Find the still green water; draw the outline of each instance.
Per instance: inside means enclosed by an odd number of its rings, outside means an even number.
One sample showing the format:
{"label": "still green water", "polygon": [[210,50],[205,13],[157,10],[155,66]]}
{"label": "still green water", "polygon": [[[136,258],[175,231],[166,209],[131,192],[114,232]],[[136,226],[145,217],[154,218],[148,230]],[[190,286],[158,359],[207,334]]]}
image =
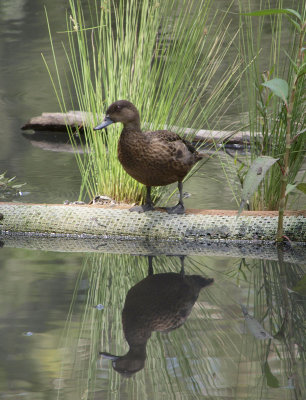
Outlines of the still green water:
{"label": "still green water", "polygon": [[[305,294],[302,281],[306,266],[280,263],[275,261],[204,256],[188,256],[185,261],[185,275],[194,274],[214,279],[214,283],[202,289],[188,317],[182,326],[168,333],[153,332],[145,347],[147,355],[144,367],[128,379],[114,370],[111,361],[100,356],[100,351],[123,355],[129,348],[124,336],[121,318],[127,292],[146,277],[148,272],[147,257],[134,255],[94,254],[35,250],[35,244],[30,239],[25,247],[12,247],[3,237],[0,241],[0,399],[175,399],[305,399],[305,353]],[[66,199],[75,200],[79,194],[80,178],[73,154],[30,141],[23,136],[20,127],[28,118],[46,111],[58,111],[58,106],[40,52],[51,60],[51,54],[43,7],[46,4],[57,46],[61,76],[67,68],[60,43],[64,36],[55,33],[63,30],[66,4],[63,0],[48,0],[41,2],[30,0],[0,0],[0,110],[1,124],[0,147],[0,172],[7,171],[7,175],[27,184],[22,190],[31,193],[17,200],[32,202],[61,203]],[[191,196],[185,200],[186,207],[234,209],[237,205],[217,159],[212,159],[183,187]],[[154,273],[164,274],[181,271],[178,257],[159,256],[153,259]],[[255,323],[248,329],[239,304],[246,305],[249,311],[274,338],[261,340]],[[224,125],[237,120],[240,108],[236,103],[223,118]],[[226,1],[217,0],[214,5],[221,10],[228,5]],[[270,36],[268,28],[265,32],[268,41]],[[104,308],[95,308],[100,303]]]}

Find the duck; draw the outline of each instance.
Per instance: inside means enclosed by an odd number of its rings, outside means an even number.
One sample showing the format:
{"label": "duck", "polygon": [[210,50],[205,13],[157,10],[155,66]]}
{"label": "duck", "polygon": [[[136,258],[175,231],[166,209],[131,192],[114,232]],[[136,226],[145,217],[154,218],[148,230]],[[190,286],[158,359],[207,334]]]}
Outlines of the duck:
{"label": "duck", "polygon": [[129,347],[128,352],[122,356],[118,356],[105,352],[100,352],[103,358],[112,360],[112,366],[115,371],[126,377],[131,377],[137,372],[144,368],[146,359],[146,345],[153,331],[168,333],[184,324],[189,316],[202,288],[211,285],[215,280],[198,275],[186,275],[184,269],[184,256],[181,256],[181,271],[178,273],[173,272],[154,274],[152,263],[153,256],[148,256],[149,263],[148,276],[132,287],[127,293],[122,313],[122,323],[124,335]]}
{"label": "duck", "polygon": [[179,191],[179,201],[177,205],[165,208],[169,214],[185,214],[185,208],[183,202],[183,179],[195,164],[203,158],[204,154],[197,151],[193,145],[188,141],[182,138],[176,133],[167,130],[143,131],[141,129],[139,112],[133,103],[127,100],[117,100],[108,107],[104,120],[98,125],[93,128],[95,131],[103,129],[112,124],[117,123],[122,123],[123,125],[118,144],[118,158],[125,171],[134,179],[146,186],[146,198],[144,204],[130,208],[130,211],[135,211],[140,213],[154,210],[154,205],[151,196],[151,188],[155,186],[164,186],[177,182]]}

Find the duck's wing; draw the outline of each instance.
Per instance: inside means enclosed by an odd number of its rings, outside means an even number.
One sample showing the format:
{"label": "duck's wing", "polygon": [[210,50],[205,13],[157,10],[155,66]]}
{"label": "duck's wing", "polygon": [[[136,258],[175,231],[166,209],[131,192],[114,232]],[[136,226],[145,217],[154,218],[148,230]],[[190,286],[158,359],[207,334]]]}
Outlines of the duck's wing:
{"label": "duck's wing", "polygon": [[187,148],[191,153],[195,153],[196,151],[195,147],[188,141],[184,139],[180,136],[177,133],[165,130],[159,130],[157,131],[151,132],[149,133],[153,136],[151,137],[156,137],[163,141],[167,143],[174,143],[176,142],[185,144]]}

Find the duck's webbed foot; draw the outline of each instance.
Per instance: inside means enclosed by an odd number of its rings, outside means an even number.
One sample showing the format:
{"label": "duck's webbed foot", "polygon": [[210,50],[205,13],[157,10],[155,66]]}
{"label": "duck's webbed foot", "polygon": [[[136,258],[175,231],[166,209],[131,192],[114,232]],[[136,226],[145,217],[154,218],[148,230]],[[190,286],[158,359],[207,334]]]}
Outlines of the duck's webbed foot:
{"label": "duck's webbed foot", "polygon": [[154,210],[153,204],[151,203],[147,203],[139,206],[134,206],[128,210],[131,212],[136,212],[141,213]]}
{"label": "duck's webbed foot", "polygon": [[146,187],[147,190],[145,204],[138,206],[134,206],[128,211],[141,213],[154,210],[154,206],[152,201],[151,198],[151,187],[149,186]]}
{"label": "duck's webbed foot", "polygon": [[182,203],[178,203],[178,204],[172,207],[167,207],[165,208],[168,214],[184,214],[185,212],[185,208],[183,204]]}
{"label": "duck's webbed foot", "polygon": [[178,214],[180,215],[185,213],[185,208],[183,204],[183,185],[181,181],[178,181],[178,185],[179,193],[180,195],[178,204],[172,207],[167,207],[165,208],[168,214]]}

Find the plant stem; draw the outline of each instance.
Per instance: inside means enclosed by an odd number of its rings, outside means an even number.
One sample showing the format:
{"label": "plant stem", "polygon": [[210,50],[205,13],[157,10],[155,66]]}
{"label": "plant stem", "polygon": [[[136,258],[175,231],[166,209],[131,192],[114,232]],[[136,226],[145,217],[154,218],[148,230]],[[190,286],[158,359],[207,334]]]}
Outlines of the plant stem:
{"label": "plant stem", "polygon": [[[286,137],[286,147],[284,156],[282,177],[281,181],[280,198],[279,208],[278,227],[276,239],[279,242],[283,240],[283,221],[284,213],[286,206],[286,190],[288,182],[289,168],[289,160],[292,142],[291,137],[291,129],[292,113],[294,104],[298,74],[294,73],[293,79],[293,83],[288,106],[286,103],[287,114]],[[305,31],[305,23],[301,27],[301,31],[299,40],[299,44],[298,55],[296,65],[297,72],[302,62],[303,54],[302,50]]]}
{"label": "plant stem", "polygon": [[292,303],[289,295],[288,288],[290,285],[288,282],[287,275],[286,271],[287,271],[284,261],[284,249],[282,243],[278,243],[277,246],[278,261],[280,274],[279,276],[280,288],[282,296],[282,309],[284,314],[283,317],[283,323],[286,328],[285,341],[287,345],[288,356],[289,366],[289,374],[293,379],[296,393],[298,399],[302,394],[301,387],[299,382],[299,378],[297,362],[295,348],[295,336],[293,318],[292,307]]}

